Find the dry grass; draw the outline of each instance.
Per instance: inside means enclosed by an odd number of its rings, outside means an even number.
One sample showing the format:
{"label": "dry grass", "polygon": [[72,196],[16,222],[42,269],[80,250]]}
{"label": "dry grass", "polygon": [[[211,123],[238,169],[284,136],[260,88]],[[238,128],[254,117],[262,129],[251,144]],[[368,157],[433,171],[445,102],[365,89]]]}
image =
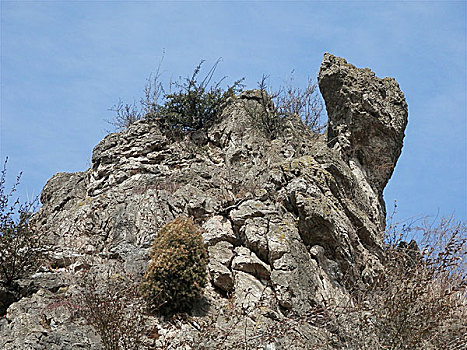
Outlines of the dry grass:
{"label": "dry grass", "polygon": [[[322,348],[362,349],[464,349],[467,342],[466,270],[464,260],[466,253],[467,227],[462,223],[444,219],[436,227],[427,225],[404,227],[400,232],[396,226],[389,229],[384,263],[385,271],[370,285],[353,291],[351,302],[347,305],[335,307],[331,309],[325,326],[336,335]],[[409,233],[419,238],[420,250],[414,241],[406,242]]]}

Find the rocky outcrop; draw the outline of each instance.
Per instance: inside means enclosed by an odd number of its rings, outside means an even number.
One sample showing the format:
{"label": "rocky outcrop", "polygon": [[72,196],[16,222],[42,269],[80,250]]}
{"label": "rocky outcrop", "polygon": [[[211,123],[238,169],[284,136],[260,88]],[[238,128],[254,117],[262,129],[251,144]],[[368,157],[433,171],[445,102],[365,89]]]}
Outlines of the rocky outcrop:
{"label": "rocky outcrop", "polygon": [[377,78],[369,68],[358,69],[341,58],[325,53],[319,74],[319,86],[325,100],[328,116],[327,140],[330,146],[337,150],[349,165],[354,168],[358,167],[363,173],[373,190],[380,196],[390,177],[401,152],[408,113],[407,104],[397,82],[392,78]]}
{"label": "rocky outcrop", "polygon": [[[36,228],[46,235],[49,246],[50,263],[24,283],[34,283],[36,293],[11,305],[5,319],[0,322],[0,348],[5,349],[61,349],[100,348],[98,337],[83,325],[61,315],[47,311],[48,327],[42,323],[41,310],[54,309],[53,294],[66,298],[73,290],[73,282],[84,267],[100,273],[117,265],[137,278],[143,275],[149,263],[149,248],[160,227],[179,216],[191,216],[203,229],[203,236],[209,255],[210,282],[201,305],[194,309],[192,318],[177,325],[157,316],[147,316],[159,336],[149,339],[155,348],[188,349],[233,349],[249,339],[260,349],[305,349],[319,343],[323,331],[308,322],[299,322],[315,308],[345,301],[348,297],[347,286],[357,283],[370,283],[380,268],[380,256],[385,213],[382,191],[392,173],[401,150],[408,108],[394,79],[378,79],[367,69],[358,69],[339,58],[325,54],[318,81],[329,113],[328,135],[313,134],[294,116],[286,118],[280,135],[272,141],[251,122],[251,109],[262,107],[254,92],[243,93],[225,108],[220,121],[202,134],[175,141],[166,137],[152,121],[142,121],[132,124],[126,131],[109,135],[96,146],[93,152],[91,168],[81,173],[55,175],[45,186],[41,198],[43,205],[35,219]],[[272,336],[279,330],[283,331],[281,338]]]}

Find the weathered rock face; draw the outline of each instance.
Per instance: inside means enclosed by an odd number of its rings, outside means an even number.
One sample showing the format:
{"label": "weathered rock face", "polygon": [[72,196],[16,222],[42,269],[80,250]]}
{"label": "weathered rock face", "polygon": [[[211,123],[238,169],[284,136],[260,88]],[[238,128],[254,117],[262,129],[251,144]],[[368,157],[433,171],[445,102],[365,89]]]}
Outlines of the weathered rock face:
{"label": "weathered rock face", "polygon": [[[328,109],[329,123],[327,135],[312,134],[296,117],[287,118],[281,136],[272,141],[252,125],[248,110],[260,107],[254,93],[244,92],[224,110],[221,121],[200,137],[175,142],[165,137],[154,122],[139,121],[123,132],[109,135],[94,148],[91,169],[82,173],[58,174],[48,181],[41,196],[43,205],[35,219],[37,229],[47,234],[51,263],[22,284],[33,285],[36,293],[11,305],[6,318],[0,322],[0,348],[5,349],[60,349],[101,348],[98,338],[89,329],[54,311],[53,295],[65,298],[73,291],[73,280],[84,267],[99,272],[117,265],[140,278],[149,264],[148,250],[160,226],[179,216],[192,216],[204,229],[203,237],[209,254],[210,285],[206,288],[204,302],[208,311],[194,312],[190,323],[174,324],[155,317],[149,317],[159,330],[154,347],[177,349],[235,349],[250,336],[257,349],[311,348],[320,342],[321,330],[305,322],[293,321],[292,316],[306,316],[314,307],[345,301],[348,297],[347,284],[369,283],[381,267],[379,260],[385,215],[382,191],[391,174],[401,150],[408,109],[395,80],[377,78],[368,70],[357,69],[339,58],[326,54],[321,68],[319,84]],[[41,310],[47,310],[48,324],[58,325],[49,328],[41,322]],[[280,329],[282,336],[274,338],[274,332]]]}
{"label": "weathered rock face", "polygon": [[368,182],[379,197],[390,178],[401,151],[408,114],[407,105],[404,96],[397,83],[393,78],[379,79],[369,68],[357,69],[343,59],[327,53],[324,56],[319,74],[319,86],[325,100],[329,119],[327,133],[328,142],[330,146],[338,150],[343,158],[353,167],[358,167],[364,174]]}

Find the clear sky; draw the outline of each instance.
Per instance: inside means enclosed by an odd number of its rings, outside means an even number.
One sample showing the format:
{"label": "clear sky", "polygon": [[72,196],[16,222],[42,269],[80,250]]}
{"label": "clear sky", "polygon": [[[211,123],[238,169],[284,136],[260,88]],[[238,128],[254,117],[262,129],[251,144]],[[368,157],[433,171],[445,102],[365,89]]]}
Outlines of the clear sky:
{"label": "clear sky", "polygon": [[146,78],[156,67],[165,51],[161,77],[166,81],[190,74],[202,58],[212,65],[220,56],[223,60],[217,71],[220,77],[226,75],[231,82],[245,76],[248,89],[254,87],[263,74],[270,74],[272,83],[284,81],[294,69],[296,84],[303,86],[308,77],[316,77],[324,51],[343,57],[358,67],[369,67],[380,77],[395,77],[409,102],[409,119],[403,152],[385,193],[388,212],[397,198],[397,219],[453,214],[460,220],[467,220],[466,157],[466,1],[460,1],[273,1],[191,2],[121,1],[5,1],[1,0],[1,97],[0,160],[9,157],[8,175],[11,181],[20,170],[24,172],[19,194],[22,198],[38,195],[46,181],[57,172],[83,171],[89,167],[93,147],[112,129],[106,122],[114,116],[108,109],[120,99],[131,102],[142,96]]}

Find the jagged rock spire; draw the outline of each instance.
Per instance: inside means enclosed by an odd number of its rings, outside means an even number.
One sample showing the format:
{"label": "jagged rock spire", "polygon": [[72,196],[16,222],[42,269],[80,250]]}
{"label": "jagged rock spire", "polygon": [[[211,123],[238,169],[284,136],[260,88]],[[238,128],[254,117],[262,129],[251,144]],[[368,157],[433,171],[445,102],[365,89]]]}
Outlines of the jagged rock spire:
{"label": "jagged rock spire", "polygon": [[380,196],[391,175],[401,152],[408,113],[407,104],[397,82],[392,78],[379,78],[368,68],[359,69],[342,59],[325,52],[319,74],[319,87],[325,101],[328,117],[328,124],[327,135],[329,147],[339,150],[344,160],[357,166],[362,170],[374,191]]}

